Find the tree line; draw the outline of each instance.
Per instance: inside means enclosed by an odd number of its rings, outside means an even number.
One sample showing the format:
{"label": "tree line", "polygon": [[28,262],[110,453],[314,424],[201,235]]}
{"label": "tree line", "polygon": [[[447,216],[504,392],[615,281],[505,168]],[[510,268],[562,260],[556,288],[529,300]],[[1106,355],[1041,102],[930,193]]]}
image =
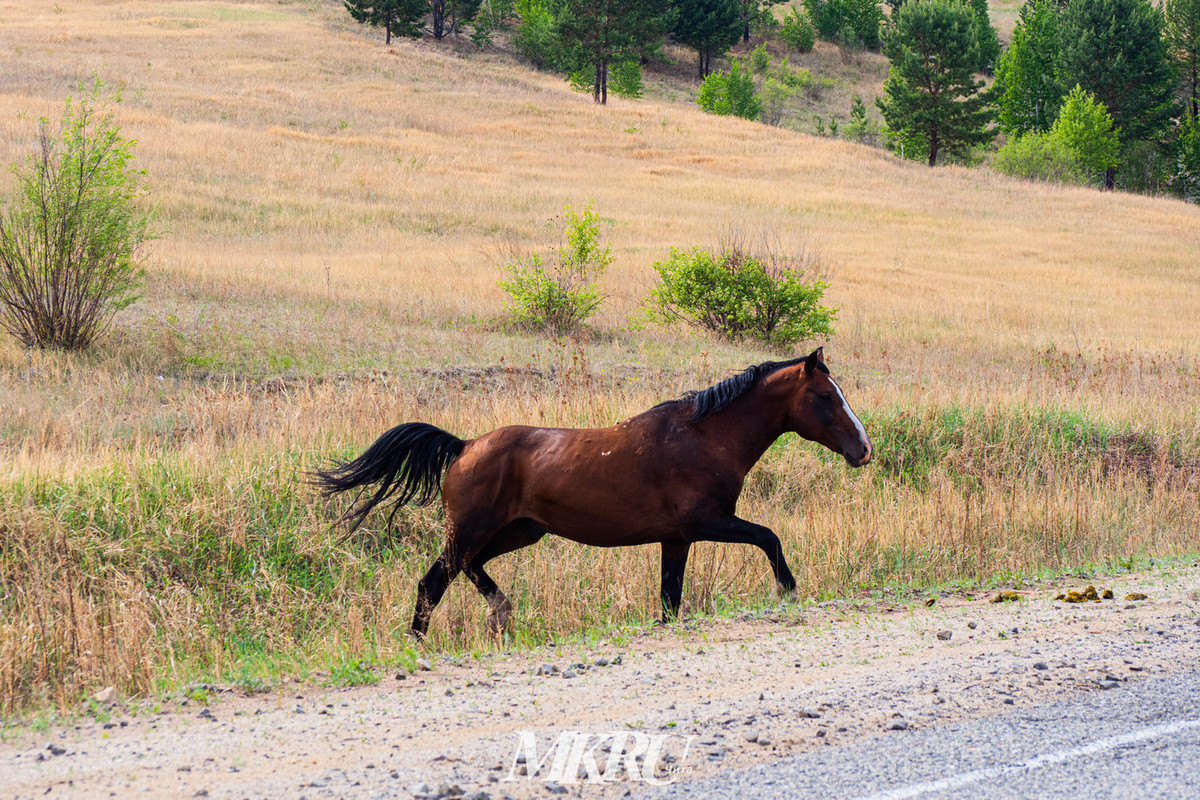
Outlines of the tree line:
{"label": "tree line", "polygon": [[932,167],[945,155],[965,161],[1002,132],[1006,140],[992,162],[1002,171],[1032,177],[1103,185],[1139,191],[1169,191],[1193,201],[1200,199],[1200,131],[1197,126],[1198,96],[1197,74],[1200,70],[1200,0],[1165,0],[1161,9],[1144,0],[1028,0],[1021,9],[1011,42],[996,61],[994,83],[986,87],[976,66],[980,44],[966,7],[951,0],[910,0],[894,12],[884,49],[891,63],[883,97],[877,101],[893,145],[909,158],[926,158]]}
{"label": "tree line", "polygon": [[[421,36],[428,17],[435,38],[466,30],[482,46],[500,26],[512,26],[515,49],[538,67],[559,71],[603,105],[610,92],[634,98],[642,93],[642,67],[657,57],[667,37],[694,50],[697,76],[703,81],[738,40],[777,32],[795,50],[811,49],[814,37],[837,43],[842,49],[879,50],[891,61],[882,97],[876,99],[887,143],[901,156],[930,163],[979,161],[1004,136],[992,162],[1002,171],[1034,178],[1087,182],[1139,191],[1169,191],[1200,202],[1200,0],[1163,0],[1161,8],[1146,0],[1025,0],[1010,43],[1003,53],[983,0],[809,0],[779,21],[771,7],[784,0],[343,0],[353,19],[385,28],[387,35]],[[703,92],[707,108],[776,116],[770,102],[727,102]],[[735,64],[725,85],[736,88],[751,81]]]}

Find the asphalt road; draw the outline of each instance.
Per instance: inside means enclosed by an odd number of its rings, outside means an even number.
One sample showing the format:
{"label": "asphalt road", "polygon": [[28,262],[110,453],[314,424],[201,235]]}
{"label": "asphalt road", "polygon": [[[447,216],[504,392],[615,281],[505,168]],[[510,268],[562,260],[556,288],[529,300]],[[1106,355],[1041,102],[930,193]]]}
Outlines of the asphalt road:
{"label": "asphalt road", "polygon": [[913,730],[881,732],[879,737],[841,748],[835,746],[698,781],[680,782],[640,796],[663,798],[857,798],[873,800],[989,798],[1200,798],[1200,671],[1149,679],[1028,711],[1013,712],[978,721]]}

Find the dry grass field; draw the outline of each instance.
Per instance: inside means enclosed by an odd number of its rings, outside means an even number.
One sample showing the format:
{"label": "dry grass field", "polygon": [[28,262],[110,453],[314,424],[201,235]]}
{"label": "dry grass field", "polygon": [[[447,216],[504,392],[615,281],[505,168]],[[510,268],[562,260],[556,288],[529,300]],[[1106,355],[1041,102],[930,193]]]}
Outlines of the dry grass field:
{"label": "dry grass field", "polygon": [[[999,583],[1027,574],[1197,551],[1200,510],[1200,209],[1170,200],[1023,183],[980,170],[922,167],[871,149],[703,113],[659,87],[645,100],[598,107],[557,78],[526,69],[502,51],[475,52],[467,43],[394,42],[353,24],[337,2],[0,2],[0,162],[17,162],[30,150],[38,116],[56,117],[77,83],[95,74],[126,89],[116,117],[132,138],[160,213],[143,299],[117,317],[112,336],[88,356],[28,352],[0,337],[0,707],[64,705],[103,685],[134,695],[203,678],[257,688],[283,671],[356,681],[359,662],[408,663],[415,651],[405,636],[416,580],[440,545],[436,510],[406,511],[391,532],[376,518],[353,538],[332,524],[338,514],[304,486],[304,470],[355,453],[390,425],[421,418],[467,438],[505,424],[606,425],[777,354],[677,330],[632,325],[660,257],[736,230],[821,254],[840,315],[826,354],[875,442],[876,462],[857,473],[813,445],[782,439],[750,476],[740,513],[779,531],[805,598],[961,582]],[[657,607],[658,550],[595,551],[554,540],[500,560],[493,574],[517,604],[516,644],[570,636],[620,636],[620,626],[650,621]],[[508,254],[556,247],[563,206],[581,208],[593,199],[615,257],[592,333],[559,342],[505,328],[498,268]],[[769,601],[766,559],[745,547],[697,548],[685,584],[685,611],[705,613]],[[484,633],[485,604],[464,581],[436,613],[429,647],[465,651],[499,646]]]}

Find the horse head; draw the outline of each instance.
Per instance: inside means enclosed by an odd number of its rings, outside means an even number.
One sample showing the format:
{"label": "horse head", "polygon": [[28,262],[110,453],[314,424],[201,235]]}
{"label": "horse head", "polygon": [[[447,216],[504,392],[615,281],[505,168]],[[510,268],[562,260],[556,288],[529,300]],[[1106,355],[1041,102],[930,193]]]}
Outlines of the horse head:
{"label": "horse head", "polygon": [[849,405],[825,363],[822,348],[817,348],[801,365],[796,375],[800,387],[792,392],[790,415],[790,428],[804,438],[818,443],[843,456],[852,467],[865,466],[871,459],[872,447],[864,427]]}

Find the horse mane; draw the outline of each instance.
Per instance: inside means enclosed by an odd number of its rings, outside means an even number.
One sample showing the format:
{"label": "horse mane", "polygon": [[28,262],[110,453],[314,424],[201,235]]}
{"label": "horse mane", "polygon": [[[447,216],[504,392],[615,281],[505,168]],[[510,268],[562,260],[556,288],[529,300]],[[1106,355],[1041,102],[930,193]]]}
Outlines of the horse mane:
{"label": "horse mane", "polygon": [[[695,422],[721,410],[748,391],[765,377],[779,370],[805,362],[807,357],[801,357],[787,361],[765,362],[751,366],[736,374],[714,385],[702,390],[687,392],[679,398],[661,403],[658,407],[671,405],[692,404],[692,410],[688,420]],[[828,369],[823,363],[817,362],[817,368],[828,373]]]}

